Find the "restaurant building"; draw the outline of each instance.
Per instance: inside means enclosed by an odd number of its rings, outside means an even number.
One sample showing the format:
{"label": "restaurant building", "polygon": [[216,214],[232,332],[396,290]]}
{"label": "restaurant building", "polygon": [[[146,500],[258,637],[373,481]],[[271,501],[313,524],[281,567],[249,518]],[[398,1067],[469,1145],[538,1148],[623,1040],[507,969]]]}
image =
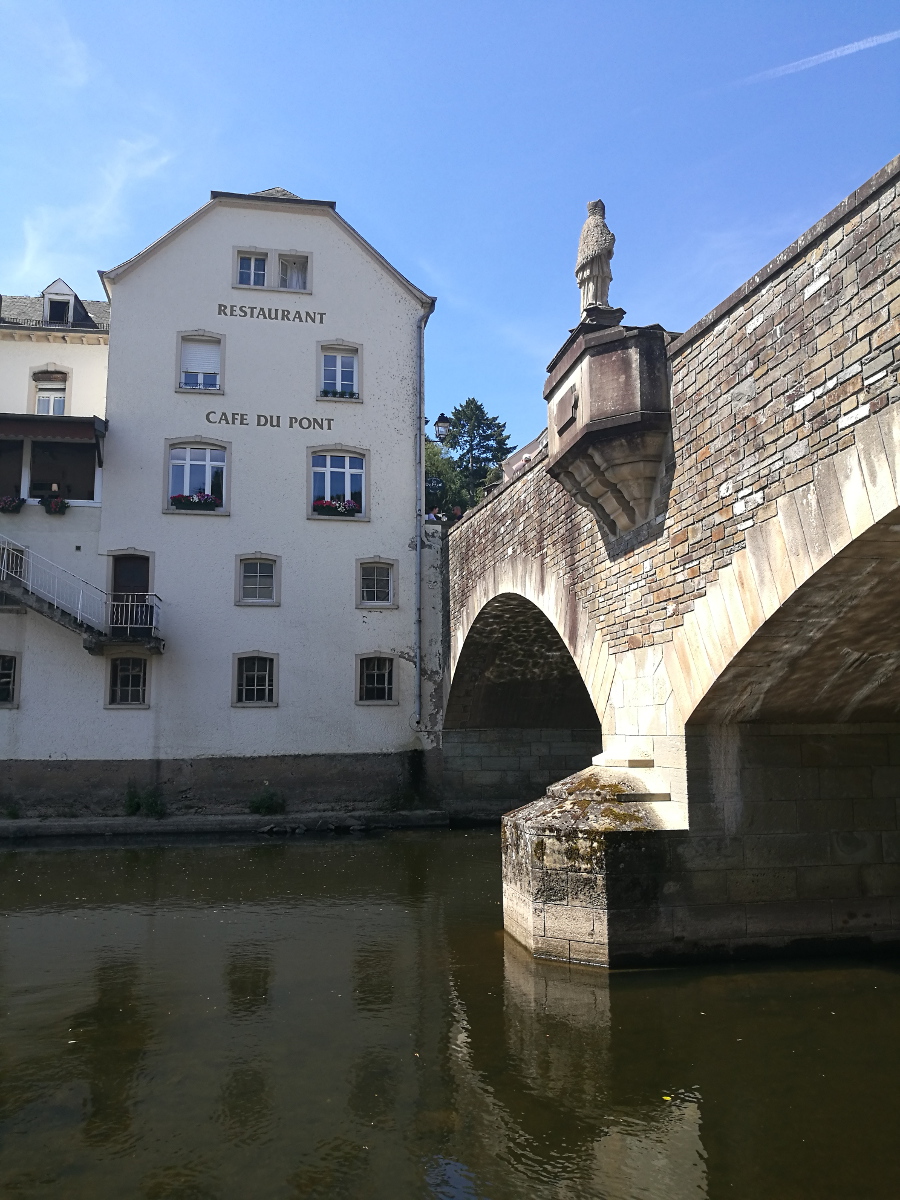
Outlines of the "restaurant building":
{"label": "restaurant building", "polygon": [[[0,458],[7,511],[1,514],[3,608],[0,612],[0,747],[9,764],[7,793],[22,812],[119,811],[124,797],[157,788],[172,812],[242,812],[257,795],[275,792],[291,809],[425,807],[441,708],[441,531],[422,524],[423,334],[435,301],[404,278],[324,201],[303,200],[279,188],[253,194],[212,192],[210,202],[136,256],[100,276],[110,305],[83,303],[59,280],[40,298],[5,298],[0,313]],[[105,406],[102,383],[109,340]]]}

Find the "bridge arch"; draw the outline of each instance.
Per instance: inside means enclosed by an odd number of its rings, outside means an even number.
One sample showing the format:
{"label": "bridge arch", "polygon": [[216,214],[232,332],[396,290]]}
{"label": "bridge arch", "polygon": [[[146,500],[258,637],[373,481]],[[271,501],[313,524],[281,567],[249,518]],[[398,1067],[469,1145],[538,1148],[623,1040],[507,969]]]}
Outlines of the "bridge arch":
{"label": "bridge arch", "polygon": [[549,783],[586,766],[601,749],[601,729],[595,706],[567,643],[544,611],[518,591],[503,591],[488,600],[473,619],[455,657],[455,668],[445,711],[443,738],[445,791],[457,813],[492,815],[512,809],[542,794]]}

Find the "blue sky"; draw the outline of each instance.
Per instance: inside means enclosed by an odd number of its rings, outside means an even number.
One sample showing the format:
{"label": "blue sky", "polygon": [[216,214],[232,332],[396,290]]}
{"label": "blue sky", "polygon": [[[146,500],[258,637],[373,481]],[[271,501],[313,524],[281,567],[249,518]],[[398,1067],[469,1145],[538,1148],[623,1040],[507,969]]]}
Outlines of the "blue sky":
{"label": "blue sky", "polygon": [[0,292],[35,293],[60,274],[85,298],[101,297],[96,271],[126,259],[204,202],[211,189],[253,191],[279,184],[303,196],[336,200],[341,213],[406,275],[439,300],[426,337],[429,416],[474,395],[507,423],[514,442],[524,443],[546,423],[541,391],[546,363],[579,317],[573,258],[587,200],[602,196],[617,243],[611,301],[627,309],[626,322],[684,330],[900,150],[900,5],[897,0],[734,2],[463,0],[263,0],[257,3],[193,0],[77,4],[0,0]]}

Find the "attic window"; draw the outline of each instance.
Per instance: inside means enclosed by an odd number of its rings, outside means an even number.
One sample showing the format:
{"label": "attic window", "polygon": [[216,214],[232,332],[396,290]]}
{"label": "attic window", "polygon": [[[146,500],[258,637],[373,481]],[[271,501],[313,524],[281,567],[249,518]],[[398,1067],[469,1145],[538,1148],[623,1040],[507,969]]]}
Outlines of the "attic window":
{"label": "attic window", "polygon": [[285,255],[280,257],[280,288],[298,291],[307,291],[308,258],[304,256],[289,256]]}
{"label": "attic window", "polygon": [[58,325],[68,325],[70,322],[71,304],[68,300],[50,299],[48,302],[48,323]]}

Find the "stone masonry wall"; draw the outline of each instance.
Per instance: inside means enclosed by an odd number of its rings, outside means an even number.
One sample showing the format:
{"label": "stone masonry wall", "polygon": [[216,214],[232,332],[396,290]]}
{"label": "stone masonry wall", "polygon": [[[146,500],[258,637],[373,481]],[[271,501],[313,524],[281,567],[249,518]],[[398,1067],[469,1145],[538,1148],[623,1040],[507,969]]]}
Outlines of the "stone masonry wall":
{"label": "stone masonry wall", "polygon": [[542,795],[551,782],[590,765],[593,756],[601,750],[600,729],[492,729],[445,729],[443,736],[443,775],[444,805],[455,815],[498,816]]}
{"label": "stone masonry wall", "polygon": [[477,578],[503,560],[512,546],[558,576],[600,630],[611,653],[664,643],[744,542],[747,529],[773,515],[778,497],[811,482],[813,466],[853,444],[855,423],[900,399],[897,377],[900,351],[900,226],[897,221],[899,156],[671,346],[673,449],[663,496],[668,492],[668,506],[648,524],[620,538],[612,538],[545,473],[543,455],[469,514],[450,534],[450,622],[454,625]]}

